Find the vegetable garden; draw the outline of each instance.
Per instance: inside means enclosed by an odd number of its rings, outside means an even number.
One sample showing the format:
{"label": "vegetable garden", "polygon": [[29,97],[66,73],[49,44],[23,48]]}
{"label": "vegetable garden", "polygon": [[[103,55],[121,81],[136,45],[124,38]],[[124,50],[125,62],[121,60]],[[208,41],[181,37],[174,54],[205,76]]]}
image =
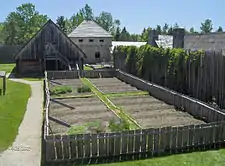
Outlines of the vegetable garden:
{"label": "vegetable garden", "polygon": [[[79,79],[62,80],[60,79],[50,81],[50,92],[60,87],[63,89],[69,89],[69,91],[65,91],[65,93],[53,94],[50,105],[50,109],[49,116],[54,118],[50,122],[51,130],[53,134],[63,134],[67,133],[72,134],[94,133],[103,132],[112,132],[111,125],[110,127],[110,122],[115,124],[119,123],[123,120],[128,123],[129,127],[120,130],[126,130],[142,128],[153,128],[173,126],[181,126],[195,124],[203,124],[204,122],[196,119],[187,113],[173,107],[173,105],[170,105],[151,96],[147,92],[139,90],[135,87],[122,81],[115,77],[111,78],[95,78],[83,80]],[[77,93],[81,87],[85,87],[84,92]]]}

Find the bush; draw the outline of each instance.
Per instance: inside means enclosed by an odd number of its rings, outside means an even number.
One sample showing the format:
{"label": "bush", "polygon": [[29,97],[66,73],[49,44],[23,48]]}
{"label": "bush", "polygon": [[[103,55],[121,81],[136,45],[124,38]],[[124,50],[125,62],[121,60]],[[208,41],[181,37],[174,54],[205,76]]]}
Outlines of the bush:
{"label": "bush", "polygon": [[104,123],[100,121],[93,121],[95,122],[90,122],[82,125],[76,126],[74,126],[70,127],[67,133],[67,134],[71,135],[72,134],[78,134],[93,133],[101,133],[106,131],[106,125],[102,124]]}
{"label": "bush", "polygon": [[71,93],[72,92],[72,88],[68,86],[58,86],[54,87],[54,88],[50,90],[50,94],[53,95],[58,95],[62,94]]}
{"label": "bush", "polygon": [[112,132],[116,132],[128,130],[130,129],[130,124],[124,119],[118,119],[120,120],[116,119],[111,119],[109,122],[109,126],[108,126],[109,128]]}
{"label": "bush", "polygon": [[77,92],[80,93],[91,92],[91,91],[90,87],[89,87],[85,85],[82,86],[78,88],[77,87]]}

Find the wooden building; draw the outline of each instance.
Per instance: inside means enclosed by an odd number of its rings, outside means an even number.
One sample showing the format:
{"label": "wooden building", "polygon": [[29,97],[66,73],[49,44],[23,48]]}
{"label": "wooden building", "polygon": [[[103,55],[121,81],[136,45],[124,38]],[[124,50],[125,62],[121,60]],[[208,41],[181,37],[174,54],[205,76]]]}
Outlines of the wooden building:
{"label": "wooden building", "polygon": [[83,67],[83,62],[86,57],[85,53],[57,26],[53,21],[49,20],[28,42],[27,44],[23,46],[15,56],[17,73],[24,75],[41,74],[46,70],[76,70],[78,66],[81,70]]}

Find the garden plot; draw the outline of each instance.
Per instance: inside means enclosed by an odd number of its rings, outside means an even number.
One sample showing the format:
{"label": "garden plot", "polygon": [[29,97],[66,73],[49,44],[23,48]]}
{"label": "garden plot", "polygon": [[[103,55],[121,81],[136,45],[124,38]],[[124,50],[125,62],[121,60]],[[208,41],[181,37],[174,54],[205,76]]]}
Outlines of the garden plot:
{"label": "garden plot", "polygon": [[136,92],[141,91],[139,90],[135,87],[131,86],[130,84],[126,84],[126,83],[121,81],[115,77],[113,78],[103,78],[93,79],[89,79],[101,92],[106,93],[112,93],[129,92]]}
{"label": "garden plot", "polygon": [[81,81],[79,80],[81,79],[57,79],[55,80],[49,80],[49,85],[50,91],[55,87],[66,86],[71,87],[72,91],[73,92],[65,94],[65,96],[70,96],[83,95],[87,95],[92,94],[91,92],[79,93],[77,92],[77,88],[81,87],[83,85]]}
{"label": "garden plot", "polygon": [[[87,98],[63,99],[52,99],[50,104],[50,108],[49,115],[62,121],[65,122],[70,125],[75,126],[85,125],[86,123],[100,121],[102,125],[107,125],[110,119],[117,118],[109,109],[108,111],[107,107],[96,97],[89,97]],[[55,133],[62,133],[67,132],[68,128],[65,128],[64,126],[51,122],[51,128],[54,134]]]}
{"label": "garden plot", "polygon": [[200,124],[204,123],[203,121],[195,119],[189,114],[188,113],[176,110],[173,105],[169,105],[151,96],[147,95],[141,95],[137,96],[133,96],[117,97],[112,97],[110,98],[113,103],[120,107],[127,113],[131,115],[142,127],[147,128],[155,128],[171,126],[179,126],[195,124]]}

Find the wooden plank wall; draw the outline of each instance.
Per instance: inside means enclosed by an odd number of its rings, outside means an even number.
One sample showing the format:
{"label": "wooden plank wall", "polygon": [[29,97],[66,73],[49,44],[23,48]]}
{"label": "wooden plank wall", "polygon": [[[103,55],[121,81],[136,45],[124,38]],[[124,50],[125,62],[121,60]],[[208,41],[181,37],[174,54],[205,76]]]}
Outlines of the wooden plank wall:
{"label": "wooden plank wall", "polygon": [[159,156],[166,154],[173,154],[179,152],[188,152],[188,151],[209,149],[213,147],[220,147],[224,143],[225,137],[225,122],[215,122],[215,123],[196,125],[187,126],[179,127],[169,127],[154,129],[136,130],[117,133],[88,134],[82,134],[67,136],[69,135],[61,135],[49,136],[45,139],[46,151],[46,162],[67,161],[73,161],[81,159],[101,158],[106,157],[121,156],[125,155],[131,159],[135,157],[135,158]]}
{"label": "wooden plank wall", "polygon": [[48,79],[75,79],[80,77],[78,76],[89,78],[102,78],[100,77],[104,78],[117,76],[116,75],[116,70],[112,70],[114,69],[110,70],[92,70],[88,71],[90,70],[84,71],[86,70],[74,71],[47,71],[48,75]]}

